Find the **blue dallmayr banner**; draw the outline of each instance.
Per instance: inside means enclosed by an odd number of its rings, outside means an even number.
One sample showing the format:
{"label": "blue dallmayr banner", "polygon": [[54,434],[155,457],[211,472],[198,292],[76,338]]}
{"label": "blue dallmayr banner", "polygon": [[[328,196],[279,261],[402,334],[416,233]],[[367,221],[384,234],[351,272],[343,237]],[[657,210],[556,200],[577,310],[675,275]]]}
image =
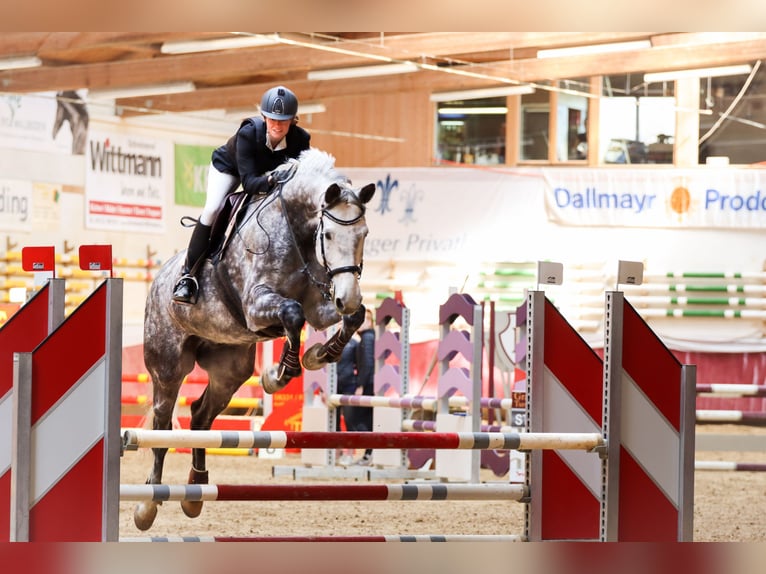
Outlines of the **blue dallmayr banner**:
{"label": "blue dallmayr banner", "polygon": [[633,169],[544,169],[545,203],[548,216],[551,221],[565,225],[688,228],[766,228],[766,170],[761,168],[719,168],[701,167],[689,170]]}

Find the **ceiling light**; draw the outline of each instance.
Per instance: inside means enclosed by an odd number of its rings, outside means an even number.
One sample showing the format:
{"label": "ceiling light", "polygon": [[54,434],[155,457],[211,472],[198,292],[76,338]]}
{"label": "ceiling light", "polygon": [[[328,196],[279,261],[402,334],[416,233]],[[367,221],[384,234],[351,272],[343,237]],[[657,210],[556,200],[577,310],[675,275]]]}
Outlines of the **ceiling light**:
{"label": "ceiling light", "polygon": [[97,100],[105,100],[157,95],[190,92],[195,90],[195,85],[191,82],[176,82],[176,83],[136,86],[119,88],[99,89],[92,89],[88,91],[88,99]]}
{"label": "ceiling light", "polygon": [[749,74],[752,70],[751,65],[739,65],[708,68],[680,70],[664,72],[646,73],[643,78],[646,83],[669,81],[685,78],[695,78],[727,76]]}
{"label": "ceiling light", "polygon": [[451,107],[449,108],[439,108],[437,112],[441,115],[463,115],[467,114],[476,115],[498,115],[507,113],[507,107],[468,107],[464,108],[456,107]]}
{"label": "ceiling light", "polygon": [[316,70],[308,71],[307,76],[307,80],[327,80],[344,79],[398,74],[415,72],[419,70],[418,66],[411,62],[404,62],[400,63],[332,69]]}
{"label": "ceiling light", "polygon": [[255,35],[251,36],[240,36],[208,40],[188,41],[166,42],[161,45],[161,53],[168,54],[179,54],[221,50],[237,49],[271,45],[279,43],[279,39],[275,36],[263,35]]}
{"label": "ceiling light", "polygon": [[42,61],[36,56],[20,56],[22,57],[4,58],[0,59],[0,70],[16,69],[38,67],[42,65]]}
{"label": "ceiling light", "polygon": [[651,48],[651,42],[647,40],[613,43],[597,44],[550,49],[539,50],[536,57],[540,59],[598,54],[634,50],[638,50]]}
{"label": "ceiling light", "polygon": [[530,94],[535,92],[534,87],[523,85],[516,86],[507,86],[459,91],[443,92],[431,94],[430,101],[435,102],[440,102],[475,99],[506,96],[513,95]]}

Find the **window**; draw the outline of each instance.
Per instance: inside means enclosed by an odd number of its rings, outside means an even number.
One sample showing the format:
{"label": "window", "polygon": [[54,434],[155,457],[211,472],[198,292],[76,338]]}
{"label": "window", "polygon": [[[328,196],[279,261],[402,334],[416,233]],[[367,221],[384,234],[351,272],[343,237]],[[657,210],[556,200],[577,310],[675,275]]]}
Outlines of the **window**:
{"label": "window", "polygon": [[535,93],[522,95],[521,102],[521,138],[519,159],[523,161],[534,160],[548,160],[549,130],[549,121],[550,107],[548,91],[538,89]]}
{"label": "window", "polygon": [[587,160],[587,135],[586,135],[588,103],[587,93],[589,84],[587,79],[577,79],[575,80],[564,80],[558,83],[559,89],[556,100],[557,104],[556,157],[557,161]]}
{"label": "window", "polygon": [[675,97],[673,91],[674,82],[663,82],[647,83],[643,81],[643,74],[626,74],[628,75],[605,76],[600,103],[599,139],[600,147],[598,156],[601,163],[612,164],[673,163],[673,140],[675,136]]}
{"label": "window", "polygon": [[731,164],[750,164],[766,161],[766,80],[766,70],[758,64],[754,64],[750,74],[705,78],[700,78],[699,163],[705,164],[709,156],[726,156]]}
{"label": "window", "polygon": [[443,102],[438,103],[437,112],[437,160],[442,161],[469,164],[495,165],[505,163],[506,97],[489,98]]}

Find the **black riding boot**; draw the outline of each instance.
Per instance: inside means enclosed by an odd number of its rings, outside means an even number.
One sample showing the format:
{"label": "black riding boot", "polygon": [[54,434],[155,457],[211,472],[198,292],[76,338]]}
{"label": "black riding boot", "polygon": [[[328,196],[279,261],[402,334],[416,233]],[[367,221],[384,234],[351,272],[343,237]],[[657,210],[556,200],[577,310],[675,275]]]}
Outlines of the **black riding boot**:
{"label": "black riding boot", "polygon": [[195,305],[198,297],[199,286],[197,281],[196,274],[203,258],[207,255],[209,244],[211,230],[211,226],[205,225],[197,222],[193,231],[188,248],[182,276],[175,285],[173,293],[173,300],[176,302]]}

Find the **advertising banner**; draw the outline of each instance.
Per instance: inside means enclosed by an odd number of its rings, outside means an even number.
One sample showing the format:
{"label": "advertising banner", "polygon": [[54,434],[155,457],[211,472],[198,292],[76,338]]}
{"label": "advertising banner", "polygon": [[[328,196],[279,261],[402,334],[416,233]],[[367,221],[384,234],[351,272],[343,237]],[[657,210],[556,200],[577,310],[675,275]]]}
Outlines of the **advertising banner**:
{"label": "advertising banner", "polygon": [[175,204],[202,207],[205,203],[208,172],[211,160],[211,155],[216,147],[193,145],[175,144],[174,148],[175,152]]}
{"label": "advertising banner", "polygon": [[684,228],[752,228],[763,229],[766,225],[766,169],[718,169],[706,167],[695,170],[675,170],[545,169],[545,204],[550,221],[563,225]]}
{"label": "advertising banner", "polygon": [[130,231],[163,233],[165,229],[165,206],[168,187],[172,181],[169,171],[171,163],[172,149],[170,142],[134,135],[115,133],[94,132],[89,134],[86,157],[85,224],[87,228],[115,231]]}

